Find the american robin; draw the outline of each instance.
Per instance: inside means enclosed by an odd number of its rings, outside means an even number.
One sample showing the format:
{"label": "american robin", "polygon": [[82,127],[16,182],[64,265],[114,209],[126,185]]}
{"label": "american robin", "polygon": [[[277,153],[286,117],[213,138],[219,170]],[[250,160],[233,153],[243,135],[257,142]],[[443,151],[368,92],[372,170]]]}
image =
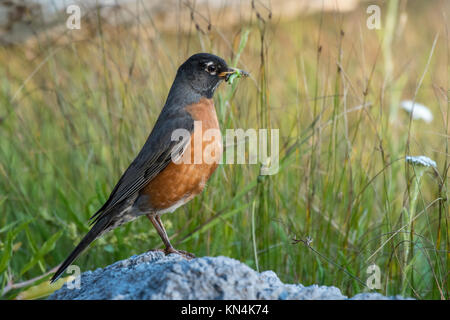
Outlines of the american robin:
{"label": "american robin", "polygon": [[[216,130],[221,134],[212,97],[219,84],[237,75],[248,75],[243,71],[228,67],[223,58],[207,53],[200,53],[192,56],[179,67],[165,104],[148,138],[140,152],[122,176],[104,204],[90,219],[92,227],[90,230],[58,269],[50,281],[55,282],[67,268],[90,243],[105,233],[125,223],[145,215],[155,227],[165,246],[165,254],[174,253],[182,254],[189,258],[194,256],[184,251],[176,250],[170,242],[160,217],[164,213],[171,212],[186,203],[202,191],[207,181],[218,166],[222,151],[221,138],[207,143],[201,141],[197,144],[203,151],[207,146],[213,149],[211,161],[191,161],[196,149],[194,139],[197,130]],[[188,133],[188,139],[173,139],[173,132],[178,129]],[[200,121],[201,126],[198,126],[196,121]],[[179,155],[176,160],[173,155]]]}

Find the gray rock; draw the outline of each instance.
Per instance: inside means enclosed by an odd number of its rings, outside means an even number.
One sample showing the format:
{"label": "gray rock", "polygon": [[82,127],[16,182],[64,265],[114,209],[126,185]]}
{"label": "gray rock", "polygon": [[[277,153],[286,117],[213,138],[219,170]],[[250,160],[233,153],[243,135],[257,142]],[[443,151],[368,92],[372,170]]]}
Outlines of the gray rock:
{"label": "gray rock", "polygon": [[[74,299],[162,299],[166,300],[175,299],[280,299],[336,299],[340,300],[347,299],[338,288],[314,285],[306,287],[300,284],[283,284],[273,271],[267,271],[259,273],[239,261],[226,257],[207,257],[197,258],[189,261],[176,254],[166,256],[161,252],[156,251],[146,253],[117,262],[103,269],[99,269],[82,273],[79,289],[71,289],[66,283],[62,288],[51,295],[49,299],[59,300]],[[401,299],[401,297],[388,298],[376,293],[364,293],[356,295],[353,299]]]}

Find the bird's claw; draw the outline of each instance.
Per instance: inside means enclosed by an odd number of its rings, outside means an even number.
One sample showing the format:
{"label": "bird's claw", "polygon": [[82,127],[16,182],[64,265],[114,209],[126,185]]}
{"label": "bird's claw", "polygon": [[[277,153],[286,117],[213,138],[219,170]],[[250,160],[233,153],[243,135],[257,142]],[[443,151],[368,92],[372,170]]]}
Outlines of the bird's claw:
{"label": "bird's claw", "polygon": [[188,260],[190,260],[195,258],[197,257],[193,254],[186,251],[180,250],[178,250],[172,247],[171,247],[164,249],[164,253],[167,255],[173,253],[178,254],[182,256]]}

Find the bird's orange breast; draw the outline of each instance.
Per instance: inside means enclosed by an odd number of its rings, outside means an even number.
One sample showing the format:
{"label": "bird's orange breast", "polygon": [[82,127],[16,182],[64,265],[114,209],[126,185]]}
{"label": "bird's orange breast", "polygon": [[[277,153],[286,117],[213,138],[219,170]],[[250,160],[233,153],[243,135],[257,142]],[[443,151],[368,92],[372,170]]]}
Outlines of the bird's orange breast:
{"label": "bird's orange breast", "polygon": [[155,212],[167,210],[186,203],[203,190],[208,180],[217,167],[222,154],[222,138],[216,113],[212,99],[203,98],[198,103],[187,106],[186,110],[196,122],[194,126],[194,130],[181,160],[179,163],[172,162],[147,185],[140,193],[148,196],[149,206]]}

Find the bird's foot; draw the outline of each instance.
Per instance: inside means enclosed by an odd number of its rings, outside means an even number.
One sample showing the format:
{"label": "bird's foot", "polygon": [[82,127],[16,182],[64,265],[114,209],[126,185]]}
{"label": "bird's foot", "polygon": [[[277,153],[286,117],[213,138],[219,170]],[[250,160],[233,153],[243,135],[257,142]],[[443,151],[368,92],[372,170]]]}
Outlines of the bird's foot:
{"label": "bird's foot", "polygon": [[190,260],[195,258],[197,257],[193,254],[186,251],[180,250],[178,250],[172,247],[167,247],[164,251],[165,254],[167,255],[173,253],[178,254],[185,258],[185,259]]}

